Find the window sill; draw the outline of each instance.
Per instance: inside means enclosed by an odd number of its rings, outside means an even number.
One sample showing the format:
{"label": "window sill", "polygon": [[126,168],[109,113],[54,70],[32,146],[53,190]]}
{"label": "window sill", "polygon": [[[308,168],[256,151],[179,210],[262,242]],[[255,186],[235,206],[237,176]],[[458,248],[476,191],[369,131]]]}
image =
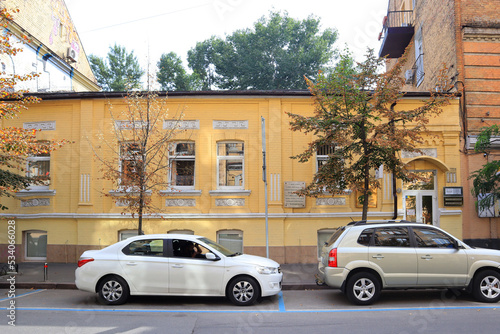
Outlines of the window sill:
{"label": "window sill", "polygon": [[202,191],[201,190],[189,189],[172,189],[170,190],[162,190],[160,191],[160,195],[165,196],[201,196]]}
{"label": "window sill", "polygon": [[32,190],[22,190],[16,193],[16,197],[24,197],[43,196],[55,196],[56,192],[56,190],[50,189],[36,189]]}
{"label": "window sill", "polygon": [[226,189],[224,190],[215,190],[209,191],[210,196],[248,196],[251,194],[251,190],[237,189],[232,190]]}
{"label": "window sill", "polygon": [[[124,189],[110,190],[109,193],[111,196],[121,197],[122,196],[138,196],[140,192],[134,189],[130,188],[127,189]],[[145,192],[147,196],[149,196],[153,193],[151,192],[153,191],[149,190]]]}

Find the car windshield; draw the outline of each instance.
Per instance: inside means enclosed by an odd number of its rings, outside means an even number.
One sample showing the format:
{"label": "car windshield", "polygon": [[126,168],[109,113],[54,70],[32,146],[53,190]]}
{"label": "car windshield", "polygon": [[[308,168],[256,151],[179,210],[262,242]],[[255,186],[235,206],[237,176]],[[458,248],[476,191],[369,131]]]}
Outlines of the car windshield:
{"label": "car windshield", "polygon": [[233,256],[238,255],[241,253],[236,253],[232,251],[229,250],[223,246],[207,238],[203,238],[205,237],[197,239],[209,246],[226,256]]}

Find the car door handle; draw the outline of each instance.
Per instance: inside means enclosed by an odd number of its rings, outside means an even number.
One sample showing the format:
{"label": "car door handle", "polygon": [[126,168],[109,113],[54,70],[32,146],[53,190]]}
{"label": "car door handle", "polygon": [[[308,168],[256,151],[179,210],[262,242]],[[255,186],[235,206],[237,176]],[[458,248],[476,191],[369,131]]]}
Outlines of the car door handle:
{"label": "car door handle", "polygon": [[134,262],[127,262],[129,263],[125,263],[129,266],[135,266],[138,264]]}
{"label": "car door handle", "polygon": [[426,256],[421,256],[421,259],[429,260],[434,258],[433,257],[429,255],[424,255]]}
{"label": "car door handle", "polygon": [[381,259],[385,258],[384,257],[383,255],[379,254],[377,255],[373,255],[372,258]]}
{"label": "car door handle", "polygon": [[181,264],[175,264],[171,266],[174,268],[181,268],[185,267]]}

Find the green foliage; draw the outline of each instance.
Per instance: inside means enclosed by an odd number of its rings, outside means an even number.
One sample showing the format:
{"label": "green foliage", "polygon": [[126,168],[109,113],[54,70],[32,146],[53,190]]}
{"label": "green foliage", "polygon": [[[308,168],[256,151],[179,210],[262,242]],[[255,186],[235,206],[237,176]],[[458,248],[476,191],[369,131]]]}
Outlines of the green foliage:
{"label": "green foliage", "polygon": [[327,29],[320,33],[320,20],[312,16],[301,21],[290,18],[287,13],[271,12],[268,18],[263,17],[255,23],[253,29],[238,30],[224,39],[215,37],[199,43],[188,52],[188,60],[190,68],[203,80],[203,89],[216,88],[238,90],[254,89],[259,90],[290,89],[296,89],[307,88],[304,77],[314,78],[319,70],[327,66],[332,59],[334,54],[332,46],[338,37],[335,29]]}
{"label": "green foliage", "polygon": [[292,130],[312,134],[314,139],[305,151],[293,157],[300,162],[307,162],[321,150],[328,151],[328,158],[319,168],[312,181],[301,194],[316,197],[326,193],[342,194],[348,189],[359,192],[363,207],[363,220],[367,217],[369,194],[381,185],[373,175],[373,170],[384,164],[384,169],[405,181],[418,177],[405,170],[405,166],[396,153],[401,150],[420,152],[414,145],[423,142],[422,133],[426,130],[425,126],[431,116],[439,114],[442,106],[448,103],[449,95],[434,95],[419,107],[411,110],[401,110],[396,108],[398,100],[403,96],[401,89],[404,83],[401,74],[401,69],[407,58],[407,52],[389,72],[383,73],[380,70],[386,60],[375,57],[373,50],[369,50],[365,60],[356,64],[349,53],[341,54],[338,63],[330,74],[320,73],[315,81],[308,80],[309,89],[314,97],[315,113],[310,117],[290,113]]}
{"label": "green foliage", "polygon": [[94,55],[90,55],[89,58],[90,64],[99,85],[106,91],[124,91],[132,89],[141,89],[141,78],[144,72],[140,67],[139,63],[132,50],[129,54],[124,47],[115,44],[114,46],[109,48],[106,61],[103,59]]}
{"label": "green foliage", "polygon": [[[479,210],[482,211],[494,206],[496,200],[500,199],[500,161],[496,160],[488,161],[483,165],[481,169],[474,171],[469,178],[473,180],[473,186],[471,190],[473,196],[478,197],[478,202]],[[489,159],[491,148],[491,143],[498,141],[498,137],[500,133],[500,128],[496,124],[489,127],[482,128],[474,148],[477,153],[483,153],[486,158]]]}
{"label": "green foliage", "polygon": [[175,52],[170,52],[170,53],[162,55],[157,65],[159,70],[157,74],[157,80],[161,86],[161,90],[172,91],[184,91],[197,90],[202,85],[196,74],[187,74],[180,57]]}

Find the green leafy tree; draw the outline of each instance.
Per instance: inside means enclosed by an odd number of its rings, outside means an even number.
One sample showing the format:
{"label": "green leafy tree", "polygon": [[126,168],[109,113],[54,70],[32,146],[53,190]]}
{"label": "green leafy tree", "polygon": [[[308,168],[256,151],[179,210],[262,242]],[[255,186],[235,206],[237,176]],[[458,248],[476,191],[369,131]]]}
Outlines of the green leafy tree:
{"label": "green leafy tree", "polygon": [[238,30],[224,39],[215,37],[199,43],[187,53],[189,66],[202,80],[204,89],[216,88],[225,89],[254,89],[259,90],[292,89],[307,88],[304,77],[314,78],[320,69],[325,68],[331,61],[334,55],[333,44],[337,38],[337,32],[333,29],[327,29],[321,32],[319,19],[311,16],[301,21],[289,17],[287,13],[271,12],[268,18],[263,17],[255,23],[253,29]]}
{"label": "green leafy tree", "polygon": [[103,90],[110,91],[126,91],[130,89],[141,89],[141,78],[145,72],[141,68],[137,59],[134,55],[132,50],[129,54],[125,48],[115,44],[114,46],[109,48],[106,60],[94,55],[89,56],[90,65],[99,84]]}
{"label": "green leafy tree", "polygon": [[473,181],[472,194],[478,198],[478,208],[480,212],[487,210],[494,206],[495,202],[500,198],[500,160],[491,160],[491,144],[500,141],[500,127],[496,124],[489,127],[482,128],[474,148],[475,152],[484,154],[487,161],[479,170],[473,172],[470,177]]}
{"label": "green leafy tree", "polygon": [[196,74],[188,74],[183,66],[181,58],[175,52],[170,52],[170,53],[162,55],[158,63],[157,82],[160,83],[162,90],[175,91],[185,91],[196,90],[201,87],[201,83]]}
{"label": "green leafy tree", "polygon": [[300,194],[316,197],[325,193],[342,194],[348,189],[362,194],[358,199],[363,205],[362,220],[367,219],[369,196],[380,186],[379,182],[374,176],[373,170],[383,165],[385,170],[392,172],[396,177],[405,181],[419,178],[416,174],[408,172],[397,153],[402,150],[413,152],[420,152],[414,145],[423,142],[423,135],[430,117],[437,115],[442,111],[441,107],[449,103],[449,94],[434,94],[419,107],[411,110],[401,110],[395,107],[404,94],[400,92],[404,84],[401,74],[401,69],[407,58],[406,53],[394,68],[384,74],[380,70],[386,60],[374,57],[373,50],[369,50],[365,60],[356,64],[348,53],[342,54],[334,70],[329,74],[320,73],[316,81],[308,80],[309,89],[314,98],[315,114],[310,117],[290,113],[292,130],[313,134],[315,138],[304,152],[292,157],[300,162],[307,162],[321,150],[328,153],[328,159],[320,166],[311,183]]}

